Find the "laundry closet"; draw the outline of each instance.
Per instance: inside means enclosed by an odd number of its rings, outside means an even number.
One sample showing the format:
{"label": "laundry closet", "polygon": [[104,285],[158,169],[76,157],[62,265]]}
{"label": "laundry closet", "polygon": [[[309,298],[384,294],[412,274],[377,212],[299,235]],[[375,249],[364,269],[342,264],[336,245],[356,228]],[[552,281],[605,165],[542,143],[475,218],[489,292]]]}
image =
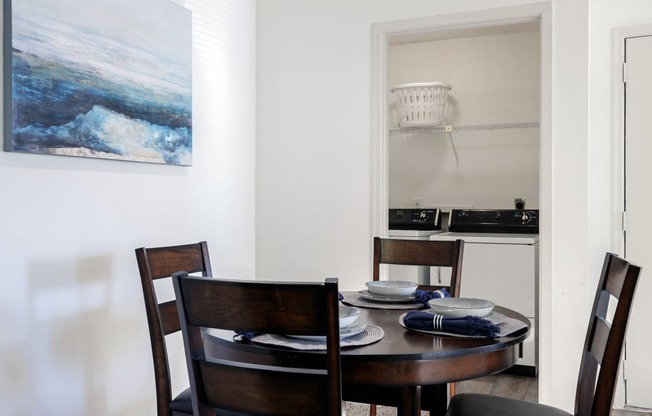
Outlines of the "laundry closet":
{"label": "laundry closet", "polygon": [[[392,238],[466,240],[462,270],[461,296],[485,298],[518,311],[531,320],[533,334],[523,348],[523,356],[514,371],[535,376],[538,371],[537,329],[538,297],[539,135],[541,53],[539,20],[526,20],[420,32],[391,36],[388,53],[388,148],[388,199],[389,213],[388,236]],[[445,283],[447,270],[421,268],[415,272],[420,283]],[[423,103],[433,98],[439,102],[424,111]],[[389,269],[390,278],[402,278],[398,271]]]}

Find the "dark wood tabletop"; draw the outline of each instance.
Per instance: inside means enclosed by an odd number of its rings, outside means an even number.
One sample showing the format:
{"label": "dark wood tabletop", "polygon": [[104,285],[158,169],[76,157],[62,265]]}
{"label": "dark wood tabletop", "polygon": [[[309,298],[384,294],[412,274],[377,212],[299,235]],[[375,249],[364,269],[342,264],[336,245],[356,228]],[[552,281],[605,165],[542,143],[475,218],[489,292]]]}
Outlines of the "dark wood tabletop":
{"label": "dark wood tabletop", "polygon": [[[399,415],[418,414],[418,408],[413,401],[419,394],[418,386],[445,383],[471,379],[496,373],[513,366],[519,357],[519,345],[529,336],[530,322],[526,317],[509,309],[497,306],[494,310],[527,324],[527,328],[508,336],[497,338],[467,338],[419,333],[405,329],[399,323],[399,317],[408,310],[359,308],[361,312],[359,321],[381,327],[385,334],[382,340],[369,345],[341,348],[343,390],[346,399],[347,386],[399,387],[405,390],[405,402],[399,409]],[[209,355],[211,348],[231,350],[233,354],[249,354],[262,364],[271,362],[289,365],[300,362],[304,364],[323,356],[323,352],[291,350],[284,348],[232,342],[231,335],[209,334],[205,338]]]}

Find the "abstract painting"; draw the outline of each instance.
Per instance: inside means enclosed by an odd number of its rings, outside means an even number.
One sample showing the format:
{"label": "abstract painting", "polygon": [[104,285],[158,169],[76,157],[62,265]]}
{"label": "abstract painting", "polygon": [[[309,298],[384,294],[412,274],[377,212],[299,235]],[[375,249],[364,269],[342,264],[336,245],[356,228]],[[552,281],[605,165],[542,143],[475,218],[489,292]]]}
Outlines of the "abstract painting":
{"label": "abstract painting", "polygon": [[112,159],[189,166],[192,162],[192,17],[190,11],[169,0],[4,0],[5,151]]}

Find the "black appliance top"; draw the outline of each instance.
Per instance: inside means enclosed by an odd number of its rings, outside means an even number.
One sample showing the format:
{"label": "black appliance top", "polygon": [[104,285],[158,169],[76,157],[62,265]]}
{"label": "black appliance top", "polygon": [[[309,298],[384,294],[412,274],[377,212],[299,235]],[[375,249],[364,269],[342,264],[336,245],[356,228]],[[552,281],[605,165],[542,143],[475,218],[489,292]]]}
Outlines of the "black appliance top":
{"label": "black appliance top", "polygon": [[476,209],[470,210],[452,209],[449,219],[449,232],[456,232],[485,233],[506,233],[529,234],[538,234],[539,230],[539,210],[508,210]]}
{"label": "black appliance top", "polygon": [[441,230],[440,215],[440,211],[438,208],[428,209],[421,209],[417,208],[413,209],[409,208],[401,208],[397,209],[389,209],[389,229],[394,230]]}

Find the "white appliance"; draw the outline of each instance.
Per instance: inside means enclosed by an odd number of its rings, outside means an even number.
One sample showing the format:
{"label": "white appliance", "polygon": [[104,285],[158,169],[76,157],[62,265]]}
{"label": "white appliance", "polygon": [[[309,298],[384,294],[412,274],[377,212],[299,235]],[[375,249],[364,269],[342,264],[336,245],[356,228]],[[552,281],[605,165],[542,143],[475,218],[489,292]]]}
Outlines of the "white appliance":
{"label": "white appliance", "polygon": [[[388,238],[411,240],[429,240],[431,236],[441,233],[440,210],[431,208],[425,209],[419,209],[399,208],[397,209],[389,209],[388,224],[389,222]],[[388,278],[392,280],[403,280],[414,281],[420,284],[429,285],[431,280],[431,268],[427,266],[415,266],[393,265],[388,265]]]}
{"label": "white appliance", "polygon": [[[465,241],[462,267],[461,296],[488,299],[499,305],[515,310],[530,319],[532,326],[531,336],[522,344],[521,357],[509,372],[520,374],[536,376],[538,372],[538,320],[538,210],[454,210],[450,213],[448,231],[431,236],[432,240],[452,240],[461,239]],[[442,273],[439,269],[432,273]]]}

